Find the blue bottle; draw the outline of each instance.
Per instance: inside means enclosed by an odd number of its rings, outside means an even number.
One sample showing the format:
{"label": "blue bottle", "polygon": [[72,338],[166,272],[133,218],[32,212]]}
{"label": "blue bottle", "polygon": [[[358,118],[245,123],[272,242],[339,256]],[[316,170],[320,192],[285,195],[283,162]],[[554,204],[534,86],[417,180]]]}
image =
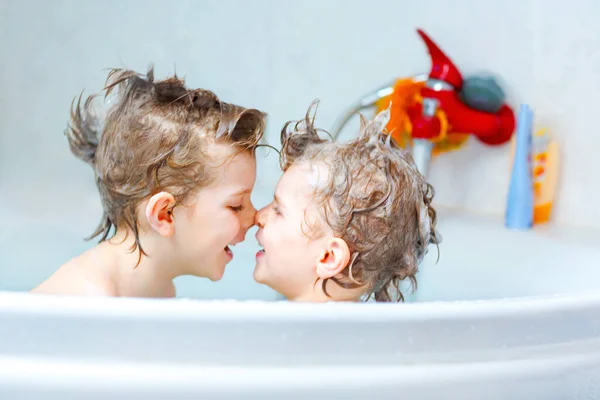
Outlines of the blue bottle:
{"label": "blue bottle", "polygon": [[523,103],[520,107],[517,119],[516,132],[516,143],[510,183],[509,187],[505,220],[506,227],[510,229],[530,229],[533,225],[533,215],[534,205],[531,156],[532,154],[532,135],[533,113],[529,105]]}

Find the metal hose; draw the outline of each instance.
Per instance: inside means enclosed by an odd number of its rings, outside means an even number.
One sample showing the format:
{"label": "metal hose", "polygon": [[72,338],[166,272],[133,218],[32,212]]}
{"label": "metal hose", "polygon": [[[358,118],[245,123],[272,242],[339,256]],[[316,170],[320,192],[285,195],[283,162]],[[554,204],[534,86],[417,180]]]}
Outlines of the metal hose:
{"label": "metal hose", "polygon": [[[397,80],[395,80],[379,88],[363,97],[348,108],[338,120],[334,127],[330,132],[335,141],[344,127],[351,118],[362,110],[372,107],[381,99],[393,93],[394,86]],[[419,74],[412,77],[413,81],[418,82],[425,82],[428,78],[428,74]]]}

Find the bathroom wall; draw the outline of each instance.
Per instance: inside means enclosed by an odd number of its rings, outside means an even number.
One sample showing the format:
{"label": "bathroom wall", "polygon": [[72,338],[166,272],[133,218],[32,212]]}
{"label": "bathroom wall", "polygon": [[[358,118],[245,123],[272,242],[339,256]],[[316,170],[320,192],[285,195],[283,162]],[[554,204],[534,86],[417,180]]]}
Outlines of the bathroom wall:
{"label": "bathroom wall", "polygon": [[[414,29],[422,26],[467,74],[484,71],[500,76],[513,106],[526,101],[534,107],[537,127],[547,127],[561,141],[563,162],[560,191],[554,216],[560,223],[600,227],[600,208],[596,206],[600,183],[594,172],[599,170],[596,97],[600,87],[600,4],[590,0],[573,0],[569,2],[545,2],[541,0],[476,0],[304,1],[152,1],[0,0],[0,229],[0,249],[6,255],[0,262],[0,288],[29,289],[72,253],[88,245],[79,239],[92,231],[100,216],[100,208],[90,169],[70,155],[63,133],[66,126],[71,99],[83,89],[88,93],[101,89],[108,67],[126,67],[144,71],[153,62],[159,77],[176,71],[187,78],[189,85],[211,89],[225,100],[268,111],[268,140],[277,146],[279,130],[284,121],[301,117],[315,96],[322,100],[317,121],[323,128],[331,128],[339,114],[358,97],[393,78],[428,71],[429,58]],[[503,213],[509,174],[507,147],[488,148],[472,140],[465,150],[437,158],[431,168],[431,180],[437,190],[437,204],[482,213]],[[185,277],[178,281],[179,295],[201,297],[274,298],[273,292],[252,282],[253,255],[256,249],[253,239],[236,248],[236,257],[222,281],[216,284]],[[254,199],[257,207],[268,203],[279,173],[274,152],[259,157],[259,178]],[[348,138],[358,126],[355,120],[343,135]],[[42,246],[44,253],[34,254],[33,246]]]}

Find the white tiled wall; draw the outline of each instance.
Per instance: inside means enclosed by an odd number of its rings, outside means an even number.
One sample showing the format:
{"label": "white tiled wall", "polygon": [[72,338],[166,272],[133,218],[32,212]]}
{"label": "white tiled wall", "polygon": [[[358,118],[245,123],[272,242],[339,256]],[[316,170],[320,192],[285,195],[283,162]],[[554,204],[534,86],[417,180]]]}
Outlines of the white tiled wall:
{"label": "white tiled wall", "polygon": [[[5,226],[17,226],[27,218],[43,233],[51,225],[82,236],[91,231],[101,215],[90,168],[72,157],[62,133],[66,126],[70,102],[83,88],[88,93],[101,89],[108,67],[127,67],[143,71],[153,61],[158,77],[174,72],[187,77],[189,85],[210,88],[225,100],[263,109],[269,113],[268,138],[276,146],[280,127],[287,120],[302,117],[308,104],[317,96],[322,100],[318,120],[323,128],[331,128],[339,114],[358,97],[393,78],[429,70],[429,58],[414,28],[423,27],[454,60],[464,73],[493,72],[501,78],[513,106],[526,101],[534,107],[537,127],[546,127],[561,141],[563,161],[559,195],[554,216],[559,222],[600,227],[600,208],[596,206],[600,183],[595,171],[600,171],[597,98],[600,87],[600,4],[592,0],[551,1],[530,0],[308,1],[154,1],[0,0],[0,216]],[[437,159],[431,168],[431,182],[437,187],[437,204],[502,214],[510,172],[506,147],[491,149],[472,140],[466,149]],[[255,248],[252,239],[241,247],[223,282],[214,285],[181,279],[180,294],[207,297],[229,297],[233,291],[241,298],[272,298],[273,293],[251,282],[251,261]],[[279,174],[273,153],[260,161],[260,176],[255,197],[257,207],[267,203]],[[59,246],[78,248],[81,244],[63,243]],[[358,127],[355,120],[345,135]],[[23,244],[23,254],[34,245]],[[23,274],[37,266],[27,266]]]}

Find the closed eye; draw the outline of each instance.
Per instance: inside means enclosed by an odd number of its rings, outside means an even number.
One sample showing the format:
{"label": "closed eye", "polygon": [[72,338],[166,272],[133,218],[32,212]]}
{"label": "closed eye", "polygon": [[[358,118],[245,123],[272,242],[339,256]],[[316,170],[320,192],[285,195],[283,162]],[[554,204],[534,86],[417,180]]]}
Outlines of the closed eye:
{"label": "closed eye", "polygon": [[243,204],[238,206],[230,206],[229,208],[234,211],[237,212],[239,212],[243,210],[244,208]]}

